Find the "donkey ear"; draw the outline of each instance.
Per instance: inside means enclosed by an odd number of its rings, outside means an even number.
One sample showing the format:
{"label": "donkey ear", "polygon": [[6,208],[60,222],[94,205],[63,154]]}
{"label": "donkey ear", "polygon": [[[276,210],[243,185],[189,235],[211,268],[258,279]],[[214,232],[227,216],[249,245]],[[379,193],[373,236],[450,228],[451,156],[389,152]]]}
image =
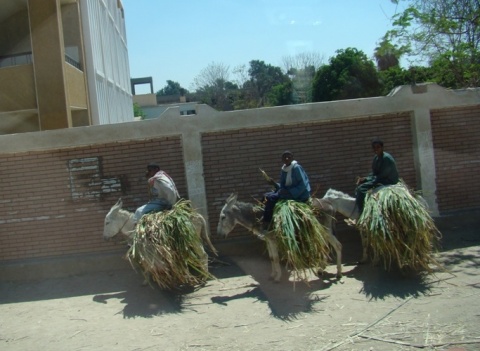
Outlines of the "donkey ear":
{"label": "donkey ear", "polygon": [[229,207],[230,206],[234,204],[237,200],[237,193],[233,193],[227,198],[226,203]]}
{"label": "donkey ear", "polygon": [[115,207],[122,208],[123,204],[122,198],[120,198],[117,200],[117,204],[116,202]]}

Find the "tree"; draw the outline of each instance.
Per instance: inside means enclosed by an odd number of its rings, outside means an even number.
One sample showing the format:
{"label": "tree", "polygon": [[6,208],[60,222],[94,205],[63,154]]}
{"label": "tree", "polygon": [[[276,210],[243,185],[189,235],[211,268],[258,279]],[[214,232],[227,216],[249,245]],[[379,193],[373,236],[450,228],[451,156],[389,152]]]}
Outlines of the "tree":
{"label": "tree", "polygon": [[139,103],[134,103],[133,106],[133,111],[134,117],[140,117],[141,120],[145,119],[146,115],[142,109],[138,104]]}
{"label": "tree", "polygon": [[211,85],[205,86],[201,88],[197,89],[195,94],[198,100],[203,103],[207,104],[212,107],[218,110],[223,111],[229,111],[234,109],[234,103],[238,94],[238,87],[234,83],[221,79],[219,79]]}
{"label": "tree", "polygon": [[205,68],[199,73],[199,75],[194,78],[193,86],[195,91],[201,90],[207,87],[215,86],[219,80],[220,81],[226,82],[230,80],[229,76],[230,74],[229,70],[229,66],[219,63],[212,62]]}
{"label": "tree", "polygon": [[382,92],[382,87],[373,61],[369,60],[363,52],[353,48],[348,48],[344,50],[337,50],[337,55],[329,59],[329,64],[323,66],[316,72],[312,87],[312,97],[315,102],[379,96]]}
{"label": "tree", "polygon": [[294,94],[294,98],[295,103],[304,103],[312,101],[311,92],[312,84],[315,73],[316,70],[323,64],[324,60],[323,56],[314,52],[306,52],[291,56],[286,56],[282,58],[284,69],[292,81],[292,94]]}
{"label": "tree", "polygon": [[202,70],[198,76],[194,79],[195,95],[198,100],[218,110],[226,111],[234,109],[234,103],[238,94],[238,86],[229,80],[229,67],[223,64],[213,62]]}
{"label": "tree", "polygon": [[[278,99],[280,90],[287,88],[285,84],[290,82],[289,77],[278,67],[267,64],[263,61],[256,60],[252,60],[248,71],[250,79],[243,85],[243,98],[246,99],[245,104],[252,107],[275,106],[278,104],[282,104],[282,105],[291,103],[291,96],[288,102],[284,94],[289,90],[283,90],[280,95],[284,96],[280,99]],[[272,95],[271,93],[273,89],[278,91]],[[277,87],[283,85],[283,88]]]}
{"label": "tree", "polygon": [[396,48],[388,39],[384,37],[379,45],[375,49],[374,55],[377,65],[377,69],[380,71],[384,71],[390,68],[399,66],[399,61],[402,55],[403,54],[401,50]]}
{"label": "tree", "polygon": [[272,106],[280,106],[292,104],[293,85],[291,81],[284,82],[286,83],[276,85],[271,89],[267,95],[267,99]]}
{"label": "tree", "polygon": [[434,73],[432,72],[435,70],[429,67],[417,66],[412,66],[407,69],[404,69],[399,66],[395,66],[385,70],[383,70],[378,73],[383,89],[381,95],[387,95],[395,88],[402,85],[413,85],[419,82],[433,82]]}
{"label": "tree", "polygon": [[246,66],[245,64],[234,67],[233,71],[234,77],[233,82],[239,87],[243,87],[245,83],[249,80],[249,77],[247,65]]}
{"label": "tree", "polygon": [[386,34],[385,39],[405,49],[410,58],[429,63],[435,70],[435,79],[437,83],[445,87],[456,88],[479,85],[480,59],[479,51],[480,39],[480,2],[476,0],[411,0],[412,5],[394,17],[393,24],[394,28]]}
{"label": "tree", "polygon": [[165,87],[158,91],[156,93],[157,96],[179,96],[177,95],[184,96],[188,93],[188,89],[182,88],[178,82],[170,81],[172,80],[167,80],[167,84]]}

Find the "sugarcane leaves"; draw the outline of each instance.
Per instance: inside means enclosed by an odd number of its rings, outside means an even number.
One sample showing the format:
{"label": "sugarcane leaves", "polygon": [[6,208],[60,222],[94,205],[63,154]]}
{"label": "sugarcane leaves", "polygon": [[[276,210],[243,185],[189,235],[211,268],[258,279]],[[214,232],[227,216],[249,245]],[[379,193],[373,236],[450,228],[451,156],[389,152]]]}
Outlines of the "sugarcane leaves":
{"label": "sugarcane leaves", "polygon": [[192,219],[196,214],[189,201],[182,199],[175,204],[171,210],[144,215],[137,224],[130,249],[127,253],[127,257],[134,268],[140,269],[146,278],[152,278],[162,289],[172,289],[184,285],[197,285],[215,277],[208,272],[207,259],[200,236]]}
{"label": "sugarcane leaves", "polygon": [[314,210],[308,203],[303,203],[291,200],[280,200],[275,207],[273,217],[273,232],[275,233],[280,255],[286,262],[287,269],[291,269],[295,273],[303,280],[307,280],[307,273],[310,269],[315,275],[317,267],[325,267],[329,259],[329,247],[326,238],[327,234],[327,229],[320,224],[316,218]]}
{"label": "sugarcane leaves", "polygon": [[259,169],[262,175],[266,182],[270,185],[276,190],[280,189],[279,188],[279,185],[274,179],[269,176],[268,175],[264,170],[260,169]]}
{"label": "sugarcane leaves", "polygon": [[396,264],[401,269],[408,268],[417,271],[421,270],[432,271],[431,264],[439,266],[438,262],[432,256],[434,249],[438,247],[441,234],[436,227],[434,222],[424,205],[417,200],[414,193],[402,182],[396,185],[386,187],[373,193],[367,193],[364,209],[358,221],[358,228],[367,239],[367,244],[372,253],[372,261],[376,263],[382,261],[386,269],[390,269],[392,264]]}

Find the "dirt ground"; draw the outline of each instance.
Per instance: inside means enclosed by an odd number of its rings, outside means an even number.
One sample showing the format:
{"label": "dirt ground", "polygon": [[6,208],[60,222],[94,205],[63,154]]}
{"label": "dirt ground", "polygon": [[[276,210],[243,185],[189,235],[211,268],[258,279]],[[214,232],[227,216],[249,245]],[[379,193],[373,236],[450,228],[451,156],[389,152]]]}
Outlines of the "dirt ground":
{"label": "dirt ground", "polygon": [[218,278],[193,291],[170,293],[141,285],[142,278],[125,263],[125,269],[32,282],[6,282],[0,284],[0,349],[9,351],[44,350],[252,350],[376,350],[446,350],[467,351],[480,350],[480,237],[479,233],[480,211],[436,219],[437,225],[443,234],[443,247],[438,257],[450,272],[439,271],[432,275],[405,277],[396,272],[387,272],[381,267],[354,264],[360,257],[360,245],[357,233],[352,229],[339,230],[339,238],[344,246],[344,273],[343,284],[334,279],[335,265],[329,265],[327,278],[320,279],[312,275],[309,285],[295,281],[286,274],[282,282],[274,283],[269,280],[270,264],[264,252],[264,244],[256,239],[251,242],[239,242],[243,247],[236,256],[223,255],[211,264],[211,272]]}

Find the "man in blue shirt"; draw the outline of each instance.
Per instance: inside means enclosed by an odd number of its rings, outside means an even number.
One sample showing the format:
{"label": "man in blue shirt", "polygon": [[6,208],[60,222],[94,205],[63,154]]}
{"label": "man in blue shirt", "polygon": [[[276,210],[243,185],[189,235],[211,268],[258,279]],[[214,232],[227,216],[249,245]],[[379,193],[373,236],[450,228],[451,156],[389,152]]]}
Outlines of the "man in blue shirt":
{"label": "man in blue shirt", "polygon": [[282,167],[280,177],[280,183],[276,183],[273,179],[269,178],[269,183],[275,187],[276,191],[265,193],[264,198],[266,201],[264,209],[263,220],[263,228],[267,230],[271,222],[275,205],[280,200],[293,200],[301,202],[306,202],[310,197],[311,189],[308,176],[300,164],[293,159],[293,154],[289,151],[285,151],[282,155],[282,160],[284,164]]}

